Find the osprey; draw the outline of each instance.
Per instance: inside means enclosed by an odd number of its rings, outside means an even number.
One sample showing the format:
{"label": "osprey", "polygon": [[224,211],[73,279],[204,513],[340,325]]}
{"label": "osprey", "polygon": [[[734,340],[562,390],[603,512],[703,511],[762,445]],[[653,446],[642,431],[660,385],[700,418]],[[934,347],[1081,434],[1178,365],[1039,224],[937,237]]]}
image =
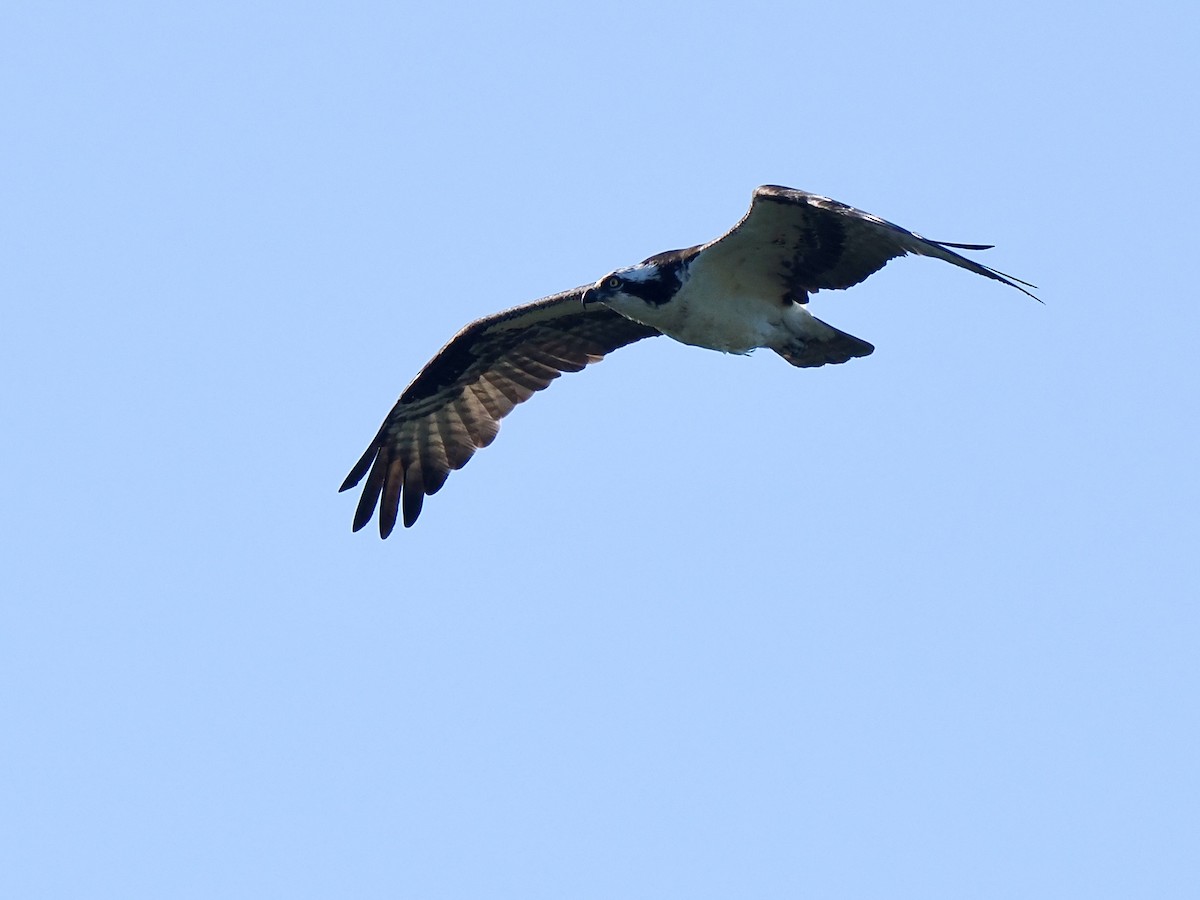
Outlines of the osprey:
{"label": "osprey", "polygon": [[749,211],[727,234],[703,245],[657,254],[633,266],[617,269],[596,282],[474,321],[453,337],[404,390],[371,443],[339,489],[345,491],[367,478],[353,521],[354,532],[366,526],[378,505],[380,537],[387,538],[401,513],[404,526],[411,526],[421,512],[424,496],[438,492],[451,471],[463,467],[476,450],[493,442],[503,416],[565,372],[574,372],[635,341],[664,334],[686,344],[738,354],[767,347],[798,368],[840,363],[872,353],[873,345],[816,319],[807,309],[808,297],[822,289],[843,289],[858,284],[894,258],[910,253],[942,260],[1013,287],[1030,296],[1033,285],[977,263],[949,249],[984,250],[992,246],[933,241],[838,201],[794,189],[769,185],[756,188]]}

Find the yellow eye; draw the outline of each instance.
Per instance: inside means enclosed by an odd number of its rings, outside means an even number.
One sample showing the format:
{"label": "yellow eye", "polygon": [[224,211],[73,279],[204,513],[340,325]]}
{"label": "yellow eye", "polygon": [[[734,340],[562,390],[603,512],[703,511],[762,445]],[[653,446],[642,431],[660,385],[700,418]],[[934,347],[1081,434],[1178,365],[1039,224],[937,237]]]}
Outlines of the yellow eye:
{"label": "yellow eye", "polygon": [[614,275],[608,277],[605,281],[605,287],[609,289],[618,289],[623,283],[620,277]]}

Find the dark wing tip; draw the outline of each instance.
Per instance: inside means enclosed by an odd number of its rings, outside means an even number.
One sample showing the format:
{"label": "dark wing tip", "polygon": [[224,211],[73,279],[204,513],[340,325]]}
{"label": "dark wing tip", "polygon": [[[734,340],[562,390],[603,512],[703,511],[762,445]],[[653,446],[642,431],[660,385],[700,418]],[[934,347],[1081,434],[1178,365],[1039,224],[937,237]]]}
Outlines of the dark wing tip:
{"label": "dark wing tip", "polygon": [[[415,461],[406,467],[403,473],[402,489],[399,493],[399,501],[403,524],[405,528],[411,527],[416,521],[422,509],[424,497],[426,493],[422,466],[419,461]],[[394,521],[396,512],[393,507],[391,514]]]}
{"label": "dark wing tip", "polygon": [[933,242],[946,247],[976,251],[980,251],[993,249],[995,245],[988,245],[951,242],[938,240]]}
{"label": "dark wing tip", "polygon": [[[370,472],[357,505],[351,531],[357,532],[362,529],[372,518],[380,497],[387,468],[387,453],[382,449],[368,451],[375,458],[370,466]],[[361,465],[360,461],[360,466],[356,467],[352,477]],[[352,484],[358,482],[359,475]]]}
{"label": "dark wing tip", "polygon": [[368,471],[378,452],[379,446],[378,438],[376,438],[360,458],[346,477],[337,492],[344,492],[356,486]]}
{"label": "dark wing tip", "polygon": [[[983,270],[983,274],[1016,289],[1036,301],[1045,305],[1041,298],[1031,291],[1039,289],[1037,285],[990,267],[977,263],[973,264]],[[960,248],[975,249],[968,245],[952,244],[945,242],[936,242],[944,246]],[[979,249],[988,249],[991,247],[982,247]]]}

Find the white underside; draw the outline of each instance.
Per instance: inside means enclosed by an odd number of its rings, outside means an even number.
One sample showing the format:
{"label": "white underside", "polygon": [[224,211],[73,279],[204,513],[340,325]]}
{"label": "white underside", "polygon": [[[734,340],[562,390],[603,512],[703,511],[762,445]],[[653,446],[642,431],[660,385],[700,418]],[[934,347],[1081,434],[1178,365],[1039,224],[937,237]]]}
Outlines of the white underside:
{"label": "white underside", "polygon": [[785,305],[778,296],[768,299],[756,296],[733,296],[724,292],[705,292],[697,287],[698,279],[690,279],[668,303],[656,307],[634,297],[619,295],[608,301],[609,307],[629,317],[654,327],[682,343],[732,353],[747,353],[757,348],[782,348],[799,338],[811,340],[828,339],[832,329],[813,317],[803,306],[790,302]]}

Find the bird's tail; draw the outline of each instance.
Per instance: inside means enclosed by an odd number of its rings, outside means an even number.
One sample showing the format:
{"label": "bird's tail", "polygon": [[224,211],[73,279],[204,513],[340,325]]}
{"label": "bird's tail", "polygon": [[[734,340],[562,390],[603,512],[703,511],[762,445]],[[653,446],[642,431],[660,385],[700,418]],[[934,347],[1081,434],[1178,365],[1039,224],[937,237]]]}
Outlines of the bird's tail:
{"label": "bird's tail", "polygon": [[841,331],[814,317],[805,310],[801,318],[794,318],[789,324],[793,333],[790,340],[786,344],[772,349],[791,364],[798,367],[817,367],[828,364],[841,364],[852,358],[867,356],[874,351],[873,345],[845,332]]}

